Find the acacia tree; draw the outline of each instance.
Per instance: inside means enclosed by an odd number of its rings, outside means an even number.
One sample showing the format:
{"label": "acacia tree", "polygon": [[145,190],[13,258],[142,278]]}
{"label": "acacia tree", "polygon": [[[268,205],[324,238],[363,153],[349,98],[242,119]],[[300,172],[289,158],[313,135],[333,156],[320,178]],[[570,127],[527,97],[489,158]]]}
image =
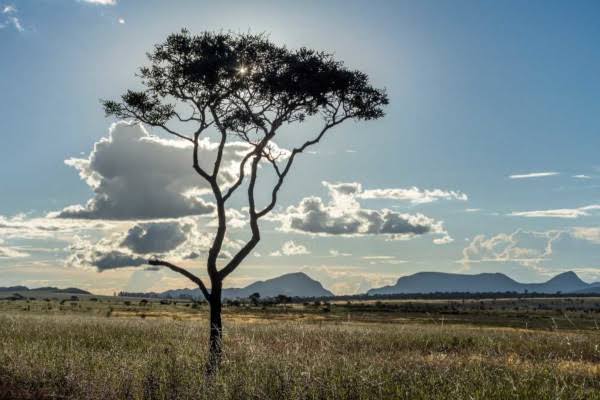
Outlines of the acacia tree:
{"label": "acacia tree", "polygon": [[[204,32],[197,36],[184,30],[170,36],[147,54],[150,64],[139,69],[143,90],[128,90],[119,101],[102,101],[107,116],[130,119],[161,129],[194,145],[191,153],[192,167],[210,188],[216,206],[217,228],[205,263],[210,283],[210,291],[199,276],[166,260],[150,259],[149,264],[166,267],[187,277],[199,287],[210,306],[209,366],[214,369],[220,361],[222,350],[221,294],[224,281],[252,251],[260,240],[259,220],[271,212],[276,204],[279,191],[298,154],[319,142],[328,131],[347,120],[370,120],[384,117],[383,107],[389,102],[385,91],[371,87],[367,74],[347,68],[329,54],[305,48],[294,50],[273,43],[263,35]],[[227,230],[227,202],[239,188],[245,188],[251,238],[222,267],[217,265]],[[272,144],[282,129],[290,124],[301,123],[309,119],[317,119],[320,125],[308,140],[302,141],[283,156]],[[241,159],[237,175],[224,186],[221,167],[225,146],[233,140],[246,142],[249,150]],[[260,207],[255,200],[259,164],[270,165],[274,173],[267,203]],[[218,137],[214,165],[207,169],[199,166],[199,138],[212,133]]]}

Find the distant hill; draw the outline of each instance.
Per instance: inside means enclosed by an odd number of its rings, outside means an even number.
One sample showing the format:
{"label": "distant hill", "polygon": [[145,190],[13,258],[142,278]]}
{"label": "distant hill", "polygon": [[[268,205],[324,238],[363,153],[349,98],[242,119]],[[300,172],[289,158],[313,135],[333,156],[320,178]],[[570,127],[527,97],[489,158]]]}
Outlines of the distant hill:
{"label": "distant hill", "polygon": [[62,289],[54,287],[47,287],[33,288],[31,289],[25,286],[13,286],[11,287],[0,287],[0,293],[4,293],[27,292],[39,293],[40,292],[48,293],[65,294],[70,294],[91,295],[92,293],[81,289],[75,288],[68,288]]}
{"label": "distant hill", "polygon": [[26,291],[30,290],[27,287],[23,286],[13,286],[11,287],[0,287],[0,293],[4,293],[8,292],[12,293],[13,292]]}
{"label": "distant hill", "polygon": [[[259,293],[262,298],[275,297],[280,294],[292,297],[329,297],[334,296],[333,293],[327,290],[317,281],[302,273],[290,273],[271,279],[263,281],[259,281],[242,288],[229,288],[223,289],[222,297],[231,299],[240,298],[246,298],[254,293]],[[203,298],[199,289],[179,289],[177,290],[170,290],[160,294],[161,297],[168,297],[177,298],[182,297]]]}
{"label": "distant hill", "polygon": [[380,295],[409,293],[462,292],[482,293],[487,292],[520,292],[555,293],[560,291],[564,293],[575,292],[588,289],[591,285],[582,281],[574,272],[570,271],[558,275],[543,283],[520,283],[501,273],[463,274],[458,274],[434,272],[422,272],[399,278],[395,285],[372,289],[368,291],[368,295]]}
{"label": "distant hill", "polygon": [[600,283],[595,282],[595,283],[590,284],[590,287],[589,287],[579,290],[572,292],[575,294],[600,294]]}

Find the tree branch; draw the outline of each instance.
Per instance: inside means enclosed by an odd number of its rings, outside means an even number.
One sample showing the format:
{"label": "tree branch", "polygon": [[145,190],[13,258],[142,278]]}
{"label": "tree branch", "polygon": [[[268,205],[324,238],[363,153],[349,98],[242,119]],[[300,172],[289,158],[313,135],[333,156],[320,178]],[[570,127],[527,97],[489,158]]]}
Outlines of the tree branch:
{"label": "tree branch", "polygon": [[202,127],[199,130],[195,132],[193,142],[194,147],[193,152],[193,167],[195,171],[205,179],[211,186],[214,180],[210,174],[200,167],[199,162],[198,152],[199,148],[199,136],[202,131]]}
{"label": "tree branch", "polygon": [[136,119],[148,125],[161,128],[170,134],[193,143],[193,139],[189,137],[179,133],[169,128],[164,124],[160,124],[152,122],[146,118],[127,107],[122,107],[128,114],[129,112],[129,117]]}
{"label": "tree branch", "polygon": [[228,263],[219,273],[221,280],[225,279],[230,273],[234,271],[245,258],[252,250],[260,240],[260,231],[258,225],[258,218],[256,214],[254,194],[258,164],[262,153],[258,152],[253,160],[252,165],[250,181],[248,188],[249,214],[250,214],[250,226],[252,233],[252,237]]}
{"label": "tree branch", "polygon": [[217,156],[213,168],[212,176],[216,181],[219,170],[221,163],[225,145],[227,137],[226,130],[221,123],[219,118],[213,107],[209,107],[209,108],[214,121],[218,129],[221,134],[221,139],[218,148],[217,152]]}
{"label": "tree branch", "polygon": [[[337,120],[333,120],[332,122],[325,125],[316,138],[305,142],[302,146],[293,149],[284,169],[281,172],[277,166],[275,169],[278,176],[278,180],[272,191],[271,202],[262,210],[256,213],[257,218],[261,218],[273,209],[277,201],[278,192],[282,185],[286,176],[290,170],[296,156],[310,146],[318,143],[329,129],[330,129],[341,123],[351,117],[345,116]],[[275,167],[277,165],[273,163]]]}
{"label": "tree branch", "polygon": [[198,285],[204,296],[207,301],[210,301],[210,294],[207,289],[202,280],[198,277],[187,270],[183,268],[177,266],[169,262],[163,260],[155,259],[150,259],[148,262],[149,265],[158,266],[163,266],[168,268],[175,272],[179,273],[185,276],[192,281]]}

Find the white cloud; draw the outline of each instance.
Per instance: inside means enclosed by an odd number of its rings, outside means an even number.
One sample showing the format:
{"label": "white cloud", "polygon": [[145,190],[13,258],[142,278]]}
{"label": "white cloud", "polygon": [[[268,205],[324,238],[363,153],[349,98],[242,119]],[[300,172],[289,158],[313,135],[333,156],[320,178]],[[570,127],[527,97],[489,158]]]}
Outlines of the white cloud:
{"label": "white cloud", "polygon": [[439,238],[435,238],[433,241],[434,244],[442,245],[444,244],[448,244],[454,242],[454,239],[448,235],[444,235],[443,237]]}
{"label": "white cloud", "polygon": [[459,191],[449,191],[438,189],[421,189],[416,187],[404,188],[394,188],[372,189],[364,190],[361,184],[356,182],[346,183],[332,183],[323,181],[322,184],[327,187],[331,194],[338,197],[345,196],[350,196],[360,199],[381,199],[407,201],[413,204],[420,204],[431,203],[440,200],[454,200],[467,201],[469,196]]}
{"label": "white cloud", "polygon": [[398,213],[388,209],[376,210],[362,208],[356,199],[356,194],[362,192],[358,183],[334,184],[322,182],[329,190],[331,201],[326,204],[318,197],[309,197],[302,199],[298,205],[288,207],[284,212],[271,216],[270,219],[281,222],[280,229],[287,232],[295,232],[323,236],[334,235],[357,236],[368,235],[384,235],[391,239],[404,240],[428,233],[447,235],[442,223],[419,213],[415,214]]}
{"label": "white cloud", "polygon": [[329,255],[333,257],[345,257],[353,255],[350,253],[344,253],[334,249],[330,249],[332,250],[329,250]]}
{"label": "white cloud", "polygon": [[13,5],[6,5],[1,8],[4,18],[2,22],[0,22],[0,29],[2,29],[11,26],[19,32],[24,32],[25,30],[21,22],[21,21],[17,15],[17,8]]}
{"label": "white cloud", "polygon": [[468,195],[458,191],[446,191],[438,189],[430,190],[425,190],[414,187],[409,188],[389,189],[378,189],[366,190],[357,197],[364,199],[389,199],[407,201],[413,204],[422,204],[434,202],[441,199],[446,200],[453,200],[468,201]]}
{"label": "white cloud", "polygon": [[15,6],[11,5],[7,5],[2,7],[2,11],[3,19],[0,23],[0,30],[11,26],[19,32],[24,32],[25,30],[21,21],[17,15],[17,10]]}
{"label": "white cloud", "polygon": [[583,216],[591,216],[593,211],[600,210],[600,205],[590,205],[584,207],[569,209],[559,209],[537,210],[528,211],[512,212],[507,215],[511,216],[515,216],[531,218],[563,218],[572,219],[577,218]]}
{"label": "white cloud", "polygon": [[102,6],[111,5],[115,5],[117,4],[117,0],[78,0],[80,1],[91,4],[98,5],[104,5]]}
{"label": "white cloud", "polygon": [[502,233],[488,238],[484,235],[478,235],[474,237],[468,246],[463,249],[463,256],[461,263],[468,268],[469,264],[485,262],[515,262],[521,265],[536,268],[538,268],[540,263],[550,257],[553,253],[553,243],[560,238],[564,231],[560,231],[534,232],[519,229],[510,234],[506,234]]}
{"label": "white cloud", "polygon": [[591,242],[596,244],[600,244],[600,227],[575,227],[571,229],[570,233],[574,238]]}
{"label": "white cloud", "polygon": [[398,259],[394,256],[376,255],[374,256],[366,256],[360,257],[364,260],[368,261],[370,265],[384,264],[388,264],[397,265],[406,263],[408,261]]}
{"label": "white cloud", "polygon": [[553,176],[559,175],[559,173],[557,172],[531,172],[533,173],[519,174],[514,174],[509,176],[510,179],[522,179],[535,178]]}
{"label": "white cloud", "polygon": [[297,244],[292,241],[286,241],[282,246],[281,250],[275,251],[269,254],[272,256],[280,256],[284,255],[289,256],[303,255],[310,254],[310,252],[305,246],[301,244]]}

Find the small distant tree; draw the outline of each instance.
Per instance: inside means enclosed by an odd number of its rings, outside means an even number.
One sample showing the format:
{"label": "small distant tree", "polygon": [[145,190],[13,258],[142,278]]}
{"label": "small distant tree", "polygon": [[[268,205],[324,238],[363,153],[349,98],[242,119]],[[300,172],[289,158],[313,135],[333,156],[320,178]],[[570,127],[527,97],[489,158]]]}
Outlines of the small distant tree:
{"label": "small distant tree", "polygon": [[[294,50],[273,43],[265,35],[219,33],[206,32],[195,36],[183,30],[169,36],[148,54],[150,65],[139,69],[143,90],[127,90],[120,101],[102,101],[107,116],[130,119],[162,129],[168,133],[191,143],[191,166],[210,188],[216,206],[217,228],[206,261],[210,290],[198,276],[166,260],[151,259],[148,264],[166,267],[185,276],[197,284],[210,306],[210,322],[209,367],[212,371],[218,366],[222,351],[222,323],[221,318],[223,282],[252,251],[260,240],[259,220],[271,212],[276,204],[279,192],[298,155],[321,140],[328,131],[348,120],[373,120],[384,116],[383,107],[389,102],[385,91],[372,87],[366,74],[349,69],[329,54],[305,48]],[[240,187],[245,187],[251,237],[222,268],[217,265],[227,230],[227,202]],[[300,124],[309,119],[320,121],[320,126],[310,138],[303,140],[284,157],[272,143],[292,124]],[[223,183],[221,166],[225,147],[232,140],[246,142],[249,149],[242,157],[237,176],[227,188]],[[274,182],[265,205],[260,207],[256,200],[258,170],[260,163],[273,166]],[[202,168],[199,161],[199,140],[211,131],[219,137],[213,168]],[[182,126],[192,127],[186,133]]]}
{"label": "small distant tree", "polygon": [[249,299],[254,306],[258,306],[259,305],[260,297],[260,293],[256,292],[254,293],[252,293],[249,297]]}
{"label": "small distant tree", "polygon": [[291,302],[292,300],[292,298],[288,296],[283,294],[280,294],[276,296],[274,300],[276,304],[287,304]]}

